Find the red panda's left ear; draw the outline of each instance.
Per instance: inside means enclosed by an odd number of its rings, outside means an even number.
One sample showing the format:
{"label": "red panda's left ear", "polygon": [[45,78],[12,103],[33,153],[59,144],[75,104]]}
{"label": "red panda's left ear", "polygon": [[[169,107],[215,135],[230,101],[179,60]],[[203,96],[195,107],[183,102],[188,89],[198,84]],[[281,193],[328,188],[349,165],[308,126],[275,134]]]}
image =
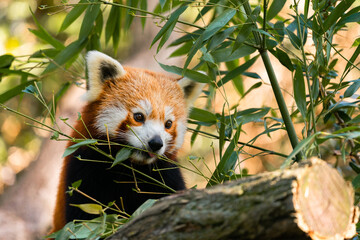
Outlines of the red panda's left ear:
{"label": "red panda's left ear", "polygon": [[125,70],[120,63],[116,60],[112,58],[107,55],[97,51],[89,51],[86,56],[86,66],[88,74],[87,87],[87,92],[86,97],[88,101],[92,101],[97,99],[102,90],[103,83],[108,80],[118,78],[126,74]]}
{"label": "red panda's left ear", "polygon": [[178,84],[180,85],[183,90],[186,101],[187,108],[190,109],[195,101],[201,93],[203,88],[206,85],[203,83],[196,82],[185,77],[178,80]]}

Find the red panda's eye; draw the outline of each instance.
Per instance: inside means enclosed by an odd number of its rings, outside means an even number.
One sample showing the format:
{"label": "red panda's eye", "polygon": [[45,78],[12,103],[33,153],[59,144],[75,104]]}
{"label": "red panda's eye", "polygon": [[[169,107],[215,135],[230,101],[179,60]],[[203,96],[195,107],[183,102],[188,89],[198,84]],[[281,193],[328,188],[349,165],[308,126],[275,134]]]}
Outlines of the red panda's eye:
{"label": "red panda's eye", "polygon": [[172,125],[172,121],[171,120],[167,120],[165,123],[165,128],[170,129]]}
{"label": "red panda's eye", "polygon": [[145,120],[145,118],[143,114],[141,113],[134,113],[134,117],[133,115],[135,121],[138,122],[139,122],[143,123]]}

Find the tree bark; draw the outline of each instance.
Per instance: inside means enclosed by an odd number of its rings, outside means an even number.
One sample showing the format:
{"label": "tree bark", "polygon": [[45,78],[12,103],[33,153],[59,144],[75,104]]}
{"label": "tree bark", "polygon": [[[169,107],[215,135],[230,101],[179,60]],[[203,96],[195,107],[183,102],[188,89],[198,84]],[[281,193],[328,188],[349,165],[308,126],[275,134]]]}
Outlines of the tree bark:
{"label": "tree bark", "polygon": [[256,175],[203,190],[192,190],[161,199],[152,207],[125,225],[109,239],[113,240],[118,239],[136,240],[147,239],[184,239],[188,240],[242,239],[342,239],[351,237],[356,233],[355,226],[358,219],[358,208],[354,206],[354,195],[352,187],[340,176],[338,172],[321,160],[313,159],[309,163],[295,168]]}

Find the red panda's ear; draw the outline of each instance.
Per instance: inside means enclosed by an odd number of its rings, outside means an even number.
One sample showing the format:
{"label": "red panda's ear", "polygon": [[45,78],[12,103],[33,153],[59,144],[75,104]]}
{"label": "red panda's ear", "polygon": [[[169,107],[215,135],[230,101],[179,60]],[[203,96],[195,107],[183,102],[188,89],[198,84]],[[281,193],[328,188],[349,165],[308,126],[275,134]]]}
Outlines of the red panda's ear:
{"label": "red panda's ear", "polygon": [[112,58],[107,55],[97,51],[89,51],[86,56],[86,66],[88,75],[87,86],[87,92],[86,96],[87,100],[92,101],[97,99],[102,90],[103,83],[108,80],[118,78],[122,76],[126,73],[124,69],[120,63],[116,60]]}
{"label": "red panda's ear", "polygon": [[188,109],[192,107],[193,103],[198,97],[200,95],[205,84],[203,83],[196,82],[185,77],[178,80],[178,84],[180,85],[183,90],[185,99],[186,99],[186,104]]}

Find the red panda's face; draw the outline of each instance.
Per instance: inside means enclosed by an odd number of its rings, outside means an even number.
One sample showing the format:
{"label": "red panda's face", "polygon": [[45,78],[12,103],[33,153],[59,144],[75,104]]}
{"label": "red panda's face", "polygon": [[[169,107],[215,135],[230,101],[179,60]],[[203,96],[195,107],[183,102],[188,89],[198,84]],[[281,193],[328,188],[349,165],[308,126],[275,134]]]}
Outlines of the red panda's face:
{"label": "red panda's face", "polygon": [[[127,68],[124,69],[118,62],[105,55],[98,52],[89,52],[87,60],[89,75],[89,89],[87,94],[89,100],[96,104],[94,121],[92,123],[92,128],[97,136],[110,136],[111,140],[127,144],[140,150],[134,150],[130,158],[134,161],[143,164],[149,164],[155,161],[160,156],[175,153],[182,146],[186,129],[186,124],[188,107],[186,96],[193,96],[195,91],[197,96],[201,90],[202,86],[186,79],[185,85],[181,86],[181,82],[162,74],[154,73],[143,69]],[[184,88],[191,89],[190,93],[183,90]]]}

